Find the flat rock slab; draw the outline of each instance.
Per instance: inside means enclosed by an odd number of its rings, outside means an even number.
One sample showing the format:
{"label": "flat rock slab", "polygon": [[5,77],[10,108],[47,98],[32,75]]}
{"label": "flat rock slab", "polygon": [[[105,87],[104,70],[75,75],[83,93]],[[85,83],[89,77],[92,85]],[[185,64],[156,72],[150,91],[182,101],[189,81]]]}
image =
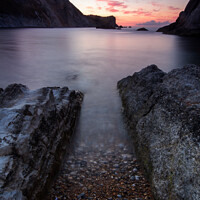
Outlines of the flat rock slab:
{"label": "flat rock slab", "polygon": [[167,74],[160,70],[154,65],[152,65],[118,82],[118,86],[120,93],[123,105],[125,117],[128,125],[136,144],[137,153],[145,168],[148,176],[151,182],[152,188],[156,199],[188,199],[195,200],[200,199],[200,67],[195,65],[189,65],[182,68],[173,70]]}
{"label": "flat rock slab", "polygon": [[13,84],[8,86],[5,90],[1,89],[0,92],[0,199],[14,200],[29,199],[27,200],[39,199],[51,180],[55,171],[60,164],[62,157],[68,146],[70,138],[73,134],[76,122],[80,109],[83,97],[83,93],[76,91],[71,91],[66,87],[62,88],[56,87],[48,87],[39,89],[31,92],[26,86],[19,84]]}

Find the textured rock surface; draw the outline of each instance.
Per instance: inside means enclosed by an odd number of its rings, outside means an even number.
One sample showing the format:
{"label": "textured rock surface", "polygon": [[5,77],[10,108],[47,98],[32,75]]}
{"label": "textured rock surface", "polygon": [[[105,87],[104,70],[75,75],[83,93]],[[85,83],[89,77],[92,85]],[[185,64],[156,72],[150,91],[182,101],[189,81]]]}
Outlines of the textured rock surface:
{"label": "textured rock surface", "polygon": [[111,29],[116,26],[116,21],[115,17],[103,17],[95,16],[99,20],[94,19],[94,16],[86,16],[81,13],[69,0],[0,0],[0,27],[95,27],[101,25],[105,25],[109,24]]}
{"label": "textured rock surface", "polygon": [[24,199],[33,200],[40,198],[53,177],[53,174],[57,169],[68,146],[70,138],[74,130],[76,121],[80,108],[83,95],[79,92],[67,90],[69,88],[44,88],[34,91],[30,91],[26,86],[18,84],[14,84],[9,86],[0,93],[0,199],[19,200]]}
{"label": "textured rock surface", "polygon": [[195,200],[200,199],[200,67],[193,65],[183,67],[183,68],[174,70],[166,74],[160,70],[154,64],[133,75],[119,81],[118,86],[123,104],[125,117],[136,144],[136,150],[144,166],[151,183],[156,199],[188,199]]}
{"label": "textured rock surface", "polygon": [[158,28],[158,32],[161,32],[169,34],[174,34],[188,36],[192,35],[196,35],[200,36],[200,1],[198,0],[190,0],[184,11],[180,13],[180,14],[176,22],[174,23],[159,29]]}

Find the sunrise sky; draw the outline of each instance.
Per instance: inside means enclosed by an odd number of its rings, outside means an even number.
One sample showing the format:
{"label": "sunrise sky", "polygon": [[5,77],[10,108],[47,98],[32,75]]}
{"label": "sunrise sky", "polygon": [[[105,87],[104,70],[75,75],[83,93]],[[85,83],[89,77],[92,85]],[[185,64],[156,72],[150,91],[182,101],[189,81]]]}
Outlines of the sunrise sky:
{"label": "sunrise sky", "polygon": [[70,0],[74,5],[86,15],[91,14],[99,15],[104,16],[114,15],[117,19],[117,24],[120,25],[129,26],[127,25],[134,26],[157,27],[160,27],[175,21],[179,15],[180,11],[184,10],[185,7],[189,0],[131,0]]}

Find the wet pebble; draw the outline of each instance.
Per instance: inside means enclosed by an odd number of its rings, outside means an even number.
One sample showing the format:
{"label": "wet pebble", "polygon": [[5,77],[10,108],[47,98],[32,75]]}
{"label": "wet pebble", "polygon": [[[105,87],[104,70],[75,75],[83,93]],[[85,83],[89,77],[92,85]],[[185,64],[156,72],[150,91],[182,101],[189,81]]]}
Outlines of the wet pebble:
{"label": "wet pebble", "polygon": [[85,193],[82,193],[76,197],[79,199],[84,199],[85,197]]}
{"label": "wet pebble", "polygon": [[67,158],[67,160],[63,166],[59,176],[51,190],[47,200],[55,200],[57,197],[57,200],[69,199],[71,200],[75,199],[110,200],[125,199],[123,200],[140,199],[144,200],[146,199],[153,200],[150,187],[144,176],[140,166],[137,161],[127,148],[124,147],[124,144],[120,144],[110,147],[106,150],[101,149],[97,149],[93,151],[88,150],[88,148],[84,146],[80,148],[76,149],[75,153]]}

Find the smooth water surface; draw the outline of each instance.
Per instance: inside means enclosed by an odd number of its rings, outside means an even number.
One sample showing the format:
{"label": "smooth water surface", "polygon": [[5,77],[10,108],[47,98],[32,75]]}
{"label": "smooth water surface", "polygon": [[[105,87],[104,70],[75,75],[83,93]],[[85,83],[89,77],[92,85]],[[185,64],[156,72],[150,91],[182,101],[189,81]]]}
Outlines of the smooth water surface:
{"label": "smooth water surface", "polygon": [[180,67],[188,63],[200,64],[200,47],[198,39],[183,38],[178,36],[164,35],[160,33],[150,32],[136,32],[130,29],[124,30],[106,30],[86,29],[8,29],[0,30],[0,87],[4,88],[9,84],[16,82],[27,85],[31,90],[45,86],[68,86],[72,89],[81,90],[85,95],[80,119],[77,134],[78,141],[89,147],[106,148],[111,144],[123,142],[129,140],[122,122],[121,113],[120,109],[121,105],[116,86],[118,80],[131,74],[150,64],[155,64],[165,71]]}

